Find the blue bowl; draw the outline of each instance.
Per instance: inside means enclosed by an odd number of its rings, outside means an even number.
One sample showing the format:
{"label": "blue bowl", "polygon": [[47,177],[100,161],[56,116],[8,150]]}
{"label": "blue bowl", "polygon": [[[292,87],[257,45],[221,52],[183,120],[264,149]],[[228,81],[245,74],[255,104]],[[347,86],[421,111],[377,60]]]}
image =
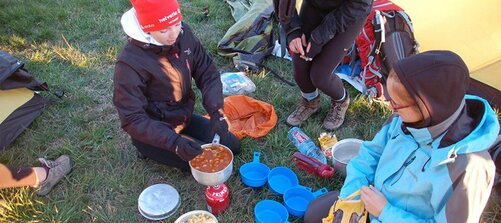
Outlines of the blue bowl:
{"label": "blue bowl", "polygon": [[294,187],[299,185],[299,181],[297,175],[290,169],[286,167],[275,167],[269,172],[268,177],[268,184],[270,188],[275,194],[282,195],[290,188]]}
{"label": "blue bowl", "polygon": [[311,188],[301,186],[297,186],[289,189],[284,193],[283,197],[285,206],[290,214],[297,217],[302,217],[305,213],[310,202],[319,196],[328,192],[327,188],[323,188],[312,193]]}
{"label": "blue bowl", "polygon": [[259,202],[255,206],[254,210],[254,214],[256,223],[288,223],[288,211],[283,205],[276,201],[270,200],[263,200]]}
{"label": "blue bowl", "polygon": [[260,153],[258,152],[254,152],[253,162],[250,162],[245,164],[241,166],[239,170],[242,182],[246,185],[250,187],[260,187],[266,184],[268,175],[270,171],[269,167],[259,161],[260,157]]}

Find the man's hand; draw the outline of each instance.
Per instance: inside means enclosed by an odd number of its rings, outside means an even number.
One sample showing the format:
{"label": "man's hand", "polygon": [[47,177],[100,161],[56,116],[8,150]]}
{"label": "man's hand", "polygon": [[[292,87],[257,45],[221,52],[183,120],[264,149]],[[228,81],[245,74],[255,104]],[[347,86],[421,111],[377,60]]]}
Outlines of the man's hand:
{"label": "man's hand", "polygon": [[361,198],[365,205],[366,210],[371,214],[376,217],[379,217],[382,211],[388,202],[387,200],[382,193],[375,188],[371,185],[369,187],[363,186],[361,189]]}

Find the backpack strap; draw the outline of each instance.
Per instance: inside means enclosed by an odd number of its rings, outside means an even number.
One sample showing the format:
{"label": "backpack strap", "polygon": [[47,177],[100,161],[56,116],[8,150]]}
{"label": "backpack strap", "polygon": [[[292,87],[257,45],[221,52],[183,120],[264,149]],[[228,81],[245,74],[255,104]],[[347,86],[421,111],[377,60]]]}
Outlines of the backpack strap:
{"label": "backpack strap", "polygon": [[368,55],[368,61],[366,66],[364,67],[363,71],[363,75],[365,78],[366,70],[369,69],[375,74],[379,77],[382,78],[382,74],[378,71],[373,69],[372,70],[370,66],[376,60],[376,56],[379,55],[382,45],[385,41],[385,34],[384,19],[379,10],[375,10],[375,12],[374,19],[372,23],[374,32],[374,38],[375,40],[373,45],[371,45],[371,50],[369,54]]}
{"label": "backpack strap", "polygon": [[396,11],[406,22],[406,23],[409,28],[411,32],[408,34],[410,34],[412,39],[414,43],[414,51],[417,53],[419,47],[419,43],[416,40],[414,34],[413,24],[408,15],[408,14],[403,11]]}
{"label": "backpack strap", "polygon": [[381,11],[377,10],[375,10],[375,17],[373,21],[374,36],[375,38],[374,46],[369,55],[375,57],[375,55],[380,53],[380,50],[382,45],[385,41],[385,29],[383,16],[381,15]]}

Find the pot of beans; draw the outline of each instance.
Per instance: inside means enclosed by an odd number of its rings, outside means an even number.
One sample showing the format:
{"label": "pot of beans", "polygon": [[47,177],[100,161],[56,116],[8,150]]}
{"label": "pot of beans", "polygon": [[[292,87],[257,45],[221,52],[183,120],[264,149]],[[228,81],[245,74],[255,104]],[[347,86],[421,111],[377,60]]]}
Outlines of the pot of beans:
{"label": "pot of beans", "polygon": [[213,186],[223,184],[231,176],[233,168],[233,154],[231,150],[227,147],[219,143],[219,136],[216,134],[212,143],[202,145],[203,152],[189,162],[192,174],[196,181],[203,185],[208,186]]}

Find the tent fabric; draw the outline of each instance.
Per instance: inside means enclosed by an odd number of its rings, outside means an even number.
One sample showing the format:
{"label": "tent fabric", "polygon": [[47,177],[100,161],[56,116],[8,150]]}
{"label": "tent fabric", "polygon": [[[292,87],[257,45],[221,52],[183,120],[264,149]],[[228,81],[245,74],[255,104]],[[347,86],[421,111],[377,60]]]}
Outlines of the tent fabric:
{"label": "tent fabric", "polygon": [[4,120],[0,124],[0,151],[4,150],[9,145],[39,116],[44,109],[51,104],[44,98],[38,94],[34,94],[32,98],[17,109],[13,112]]}
{"label": "tent fabric", "polygon": [[271,54],[274,46],[273,27],[272,21],[273,5],[271,0],[227,0],[236,23],[230,27],[218,44],[218,54],[222,56],[233,58],[233,63],[238,70],[243,71],[251,70],[255,71],[259,70],[264,58]]}
{"label": "tent fabric", "polygon": [[429,0],[412,1],[408,0],[391,0],[406,10],[407,13],[412,17],[416,38],[420,44],[420,51],[437,50],[450,50],[461,56],[470,69],[471,77],[501,91],[501,27],[498,22],[501,21],[501,5],[498,0],[468,1],[444,0],[439,1]]}
{"label": "tent fabric", "polygon": [[35,118],[39,116],[44,109],[50,105],[50,102],[34,91],[49,90],[46,83],[35,78],[24,68],[24,64],[6,52],[0,51],[0,139],[0,151],[5,149],[33,122]]}
{"label": "tent fabric", "polygon": [[0,108],[0,123],[1,123],[12,113],[17,109],[27,102],[33,98],[34,94],[34,92],[26,88],[20,88],[18,89],[4,90],[0,90],[0,105],[2,105]]}
{"label": "tent fabric", "polygon": [[276,126],[278,119],[274,108],[271,104],[243,95],[236,95],[232,96],[229,96],[224,99],[224,112],[230,124],[230,130],[237,138],[241,139],[245,137],[259,138],[266,135]]}

